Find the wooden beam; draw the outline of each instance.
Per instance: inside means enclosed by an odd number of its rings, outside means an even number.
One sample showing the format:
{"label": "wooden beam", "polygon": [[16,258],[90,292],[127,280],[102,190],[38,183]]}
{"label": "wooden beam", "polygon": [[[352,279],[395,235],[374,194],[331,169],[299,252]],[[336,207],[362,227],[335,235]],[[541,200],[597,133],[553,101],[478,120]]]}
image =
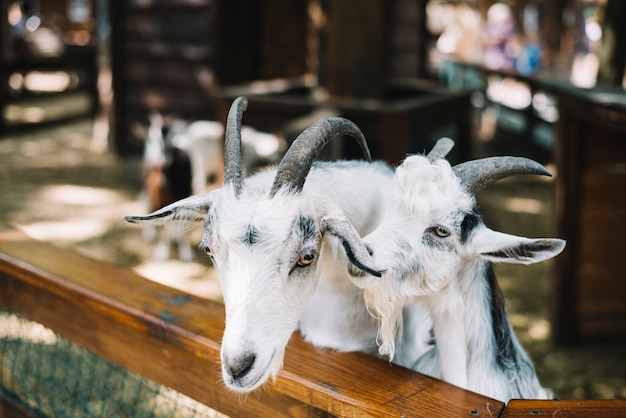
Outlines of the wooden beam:
{"label": "wooden beam", "polygon": [[330,95],[335,97],[370,98],[382,98],[385,78],[386,64],[388,58],[387,37],[388,24],[387,7],[384,0],[361,0],[357,8],[353,3],[340,0],[330,0],[328,4],[326,46],[322,51],[325,55],[322,59],[325,85]]}
{"label": "wooden beam", "polygon": [[285,365],[275,381],[253,395],[242,398],[225,390],[221,382],[219,353],[224,321],[223,306],[144,279],[130,270],[88,258],[70,250],[35,241],[17,230],[0,231],[0,306],[43,324],[63,336],[123,367],[170,387],[219,411],[234,416],[369,416],[373,417],[402,416],[499,416],[504,407],[502,403],[360,353],[342,353],[313,347],[295,332],[286,350]]}
{"label": "wooden beam", "polygon": [[562,417],[622,417],[626,416],[626,400],[539,400],[512,400],[507,405],[502,415],[502,418],[524,418],[537,416]]}
{"label": "wooden beam", "polygon": [[24,407],[8,399],[0,398],[0,418],[36,418],[40,416],[34,412],[30,411]]}

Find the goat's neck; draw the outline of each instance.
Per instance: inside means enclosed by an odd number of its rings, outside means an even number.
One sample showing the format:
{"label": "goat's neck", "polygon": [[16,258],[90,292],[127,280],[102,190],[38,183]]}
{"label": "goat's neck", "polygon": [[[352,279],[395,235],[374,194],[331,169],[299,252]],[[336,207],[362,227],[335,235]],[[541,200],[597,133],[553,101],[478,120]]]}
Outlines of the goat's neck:
{"label": "goat's neck", "polygon": [[[552,395],[551,391],[541,387],[532,364],[520,344],[505,314],[503,298],[497,285],[490,263],[481,260],[477,260],[466,265],[465,269],[456,277],[455,283],[436,296],[423,298],[431,313],[437,348],[421,358],[417,366],[417,370],[442,378],[447,381],[505,402],[513,398],[549,399]],[[466,362],[466,367],[458,367],[462,362]]]}
{"label": "goat's neck", "polygon": [[504,298],[496,280],[491,263],[483,260],[476,260],[467,267],[461,274],[459,284],[464,307],[464,321],[467,341],[468,359],[470,365],[484,359],[488,359],[496,367],[504,371],[508,368],[517,368],[518,363],[527,358],[521,348],[506,315]]}

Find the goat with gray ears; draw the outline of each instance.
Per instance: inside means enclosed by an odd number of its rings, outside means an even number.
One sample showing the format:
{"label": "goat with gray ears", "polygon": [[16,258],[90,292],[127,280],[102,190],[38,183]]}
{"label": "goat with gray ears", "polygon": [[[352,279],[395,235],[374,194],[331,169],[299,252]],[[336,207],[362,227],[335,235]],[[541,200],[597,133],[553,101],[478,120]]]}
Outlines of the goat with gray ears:
{"label": "goat with gray ears", "polygon": [[383,269],[383,277],[379,278],[360,271],[353,271],[353,282],[364,289],[367,304],[380,319],[380,354],[393,354],[397,331],[402,328],[402,307],[409,302],[421,302],[428,308],[433,322],[435,346],[418,360],[413,369],[505,402],[512,398],[549,398],[553,393],[541,387],[532,364],[519,342],[506,316],[503,298],[492,269],[491,262],[531,264],[554,257],[564,249],[565,241],[558,239],[530,239],[494,231],[485,226],[477,209],[475,196],[484,187],[505,177],[518,174],[551,175],[543,166],[531,160],[518,157],[496,157],[466,162],[453,167],[443,158],[454,144],[447,139],[438,143],[428,156],[415,155],[407,157],[396,171],[393,183],[393,198],[382,223],[364,239],[376,266]]}
{"label": "goat with gray ears", "polygon": [[358,141],[369,161],[370,157],[363,133],[351,122],[342,118],[325,118],[311,125],[294,142],[278,166],[242,180],[241,143],[241,118],[247,104],[246,98],[237,98],[231,107],[226,128],[224,186],[204,195],[187,198],[146,216],[125,217],[128,222],[161,224],[178,220],[204,223],[204,234],[200,246],[212,259],[221,281],[226,313],[226,323],[221,352],[223,380],[227,387],[238,392],[249,392],[261,385],[281,367],[285,348],[292,332],[298,328],[310,343],[343,351],[358,350],[376,354],[377,321],[368,314],[362,291],[351,283],[346,266],[348,261],[374,276],[380,276],[360,238],[371,232],[382,219],[394,171],[384,163],[359,161],[313,162],[321,148],[333,138],[342,135],[352,136]]}

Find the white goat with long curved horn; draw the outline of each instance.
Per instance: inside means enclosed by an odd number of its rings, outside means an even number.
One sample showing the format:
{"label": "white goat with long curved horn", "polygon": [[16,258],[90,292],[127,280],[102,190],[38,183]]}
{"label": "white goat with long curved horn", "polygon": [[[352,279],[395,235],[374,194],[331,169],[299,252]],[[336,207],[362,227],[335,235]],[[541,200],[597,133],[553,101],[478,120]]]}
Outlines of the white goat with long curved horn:
{"label": "white goat with long curved horn", "polygon": [[381,220],[390,195],[392,168],[381,162],[350,161],[312,163],[320,149],[335,136],[348,135],[356,138],[369,161],[370,157],[363,133],[351,122],[342,118],[325,118],[308,127],[294,142],[276,169],[269,169],[242,180],[240,121],[247,104],[245,98],[237,98],[232,106],[227,123],[225,149],[225,179],[223,187],[204,195],[187,198],[146,216],[125,217],[127,221],[137,223],[165,223],[177,220],[204,222],[204,234],[200,246],[212,258],[221,282],[226,312],[226,324],[221,351],[223,380],[230,389],[246,393],[260,386],[280,368],[288,340],[296,327],[312,344],[344,351],[363,351],[376,354],[377,321],[368,314],[362,291],[351,283],[346,266],[348,260],[370,274],[379,275],[359,237],[372,231]]}
{"label": "white goat with long curved horn", "polygon": [[485,226],[477,209],[475,195],[484,187],[502,178],[518,174],[533,174],[550,175],[544,167],[534,161],[517,157],[497,157],[467,162],[453,167],[442,158],[452,146],[451,142],[439,143],[428,156],[415,155],[407,157],[396,171],[393,184],[394,196],[383,221],[376,230],[364,238],[376,266],[384,270],[381,279],[355,269],[353,280],[357,285],[366,289],[365,295],[368,306],[378,315],[380,322],[380,353],[392,354],[398,331],[402,326],[402,307],[407,303],[416,301],[424,304],[432,315],[435,346],[417,361],[413,369],[503,401],[513,398],[549,398],[552,392],[541,387],[532,364],[516,337],[504,311],[504,301],[492,270],[491,262],[531,264],[556,256],[566,245],[561,239],[530,239],[493,231]]}

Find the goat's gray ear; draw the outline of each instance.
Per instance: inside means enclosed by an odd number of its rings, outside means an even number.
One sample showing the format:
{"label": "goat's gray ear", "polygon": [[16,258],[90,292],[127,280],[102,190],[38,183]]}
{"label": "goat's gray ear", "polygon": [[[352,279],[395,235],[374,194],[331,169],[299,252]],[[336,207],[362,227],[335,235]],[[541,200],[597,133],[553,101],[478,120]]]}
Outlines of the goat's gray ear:
{"label": "goat's gray ear", "polygon": [[322,233],[326,232],[339,239],[350,262],[359,269],[371,275],[378,277],[382,276],[381,272],[374,267],[374,263],[368,251],[359,234],[349,220],[343,216],[326,216],[322,218],[321,227]]}
{"label": "goat's gray ear", "polygon": [[533,239],[511,235],[486,229],[481,232],[476,242],[481,257],[490,261],[498,263],[532,264],[552,258],[562,252],[566,244],[565,240],[554,238],[543,238]]}
{"label": "goat's gray ear", "polygon": [[162,225],[171,222],[192,222],[201,223],[205,221],[209,210],[215,198],[215,191],[203,195],[191,196],[173,203],[145,216],[125,216],[124,218],[128,223],[143,224]]}

